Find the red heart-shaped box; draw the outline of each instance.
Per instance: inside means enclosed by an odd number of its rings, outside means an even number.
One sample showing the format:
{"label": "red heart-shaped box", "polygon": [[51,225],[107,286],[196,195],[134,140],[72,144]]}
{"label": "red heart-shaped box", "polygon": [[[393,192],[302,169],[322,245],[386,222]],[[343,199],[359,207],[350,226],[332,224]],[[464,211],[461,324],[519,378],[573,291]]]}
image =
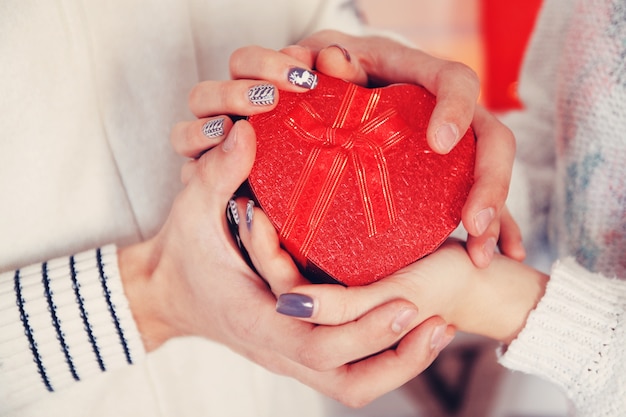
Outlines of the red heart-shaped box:
{"label": "red heart-shaped box", "polygon": [[257,155],[248,182],[254,198],[267,215],[279,233],[282,245],[292,256],[305,276],[313,282],[338,282],[348,286],[369,284],[392,273],[434,251],[460,223],[461,211],[473,182],[475,139],[471,128],[448,155],[435,154],[426,142],[426,129],[436,98],[421,86],[400,84],[370,89],[341,80],[318,74],[319,79],[316,89],[301,93],[281,92],[276,110],[248,118],[257,133]]}

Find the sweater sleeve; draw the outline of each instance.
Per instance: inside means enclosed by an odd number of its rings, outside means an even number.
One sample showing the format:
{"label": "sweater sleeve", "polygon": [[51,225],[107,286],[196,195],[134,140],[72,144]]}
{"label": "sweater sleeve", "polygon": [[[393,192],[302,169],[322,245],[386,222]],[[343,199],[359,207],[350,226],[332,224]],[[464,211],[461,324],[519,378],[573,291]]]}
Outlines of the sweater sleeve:
{"label": "sweater sleeve", "polygon": [[61,390],[79,381],[99,373],[127,366],[141,360],[146,354],[124,293],[118,269],[115,245],[83,252],[68,258],[59,258],[13,271],[0,274],[0,404],[3,409],[12,409],[55,391]]}
{"label": "sweater sleeve", "polygon": [[624,318],[626,306],[626,282],[591,273],[580,266],[572,258],[555,263],[544,297],[530,315],[524,329],[500,357],[501,364],[510,369],[538,375],[560,386],[571,400],[579,416],[611,416],[626,415],[626,331],[624,325]]}

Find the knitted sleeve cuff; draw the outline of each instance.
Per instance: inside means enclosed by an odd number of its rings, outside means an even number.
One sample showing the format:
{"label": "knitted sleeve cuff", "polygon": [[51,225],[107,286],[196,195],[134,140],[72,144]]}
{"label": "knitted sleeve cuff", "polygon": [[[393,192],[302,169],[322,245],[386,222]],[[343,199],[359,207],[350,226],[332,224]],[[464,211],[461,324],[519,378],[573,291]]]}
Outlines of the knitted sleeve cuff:
{"label": "knitted sleeve cuff", "polygon": [[48,391],[57,391],[92,375],[132,364],[145,356],[145,350],[124,293],[118,269],[116,247],[110,246],[84,252],[68,258],[60,258],[0,275],[0,387],[0,403],[17,405],[32,400]]}
{"label": "knitted sleeve cuff", "polygon": [[[569,258],[554,264],[544,297],[530,314],[525,327],[516,339],[500,353],[500,363],[507,368],[537,375],[551,381],[564,389],[570,398],[579,398],[581,389],[592,375],[595,381],[610,378],[611,364],[607,362],[615,358],[615,349],[623,343],[618,340],[619,332],[623,332],[624,306],[626,299],[626,282],[591,273],[577,264],[573,259]],[[583,389],[593,395],[591,386]]]}

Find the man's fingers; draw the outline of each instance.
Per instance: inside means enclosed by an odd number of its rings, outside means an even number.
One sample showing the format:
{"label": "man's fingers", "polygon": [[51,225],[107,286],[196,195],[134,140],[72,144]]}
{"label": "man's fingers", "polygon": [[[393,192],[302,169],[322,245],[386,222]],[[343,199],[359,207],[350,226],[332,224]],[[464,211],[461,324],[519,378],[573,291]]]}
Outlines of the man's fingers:
{"label": "man's fingers", "polygon": [[526,252],[522,240],[522,236],[521,231],[516,221],[515,221],[507,207],[505,206],[501,213],[501,219],[499,247],[502,254],[521,262],[526,258]]}
{"label": "man's fingers", "polygon": [[190,182],[196,180],[203,185],[208,197],[219,203],[219,210],[223,212],[226,203],[231,196],[248,177],[254,161],[256,150],[256,137],[253,127],[246,121],[242,120],[235,123],[222,144],[206,153],[199,159],[195,169],[195,175]]}
{"label": "man's fingers", "polygon": [[508,193],[515,151],[515,140],[510,130],[503,125],[492,115],[481,107],[477,107],[473,125],[478,138],[476,148],[476,163],[474,173],[474,183],[462,212],[463,225],[471,236],[480,236],[487,231],[492,221],[499,217],[501,210],[505,203]]}

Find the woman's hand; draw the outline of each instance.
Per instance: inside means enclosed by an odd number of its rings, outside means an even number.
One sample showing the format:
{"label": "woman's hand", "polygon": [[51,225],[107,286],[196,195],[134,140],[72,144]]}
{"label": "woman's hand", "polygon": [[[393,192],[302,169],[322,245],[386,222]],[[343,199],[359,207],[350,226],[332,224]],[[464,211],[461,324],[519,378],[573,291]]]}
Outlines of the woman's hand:
{"label": "woman's hand", "polygon": [[[256,140],[252,127],[244,120],[231,125],[225,125],[223,139],[214,139],[213,147],[185,166],[183,176],[186,186],[176,199],[165,225],[155,237],[143,243],[119,250],[119,265],[127,296],[147,350],[153,350],[172,337],[191,335],[202,336],[220,343],[274,372],[295,378],[323,393],[349,405],[360,406],[398,387],[424,370],[436,356],[447,327],[444,321],[435,317],[417,327],[417,311],[411,303],[403,300],[391,300],[339,326],[319,326],[278,314],[275,310],[277,295],[304,282],[289,256],[280,249],[275,230],[260,210],[246,211],[245,201],[240,203],[237,212],[242,240],[249,245],[257,270],[265,275],[266,280],[261,279],[243,260],[228,230],[225,209],[232,195],[249,174],[255,156]],[[185,134],[171,137],[175,144],[188,143]]]}
{"label": "woman's hand", "polygon": [[[340,324],[351,320],[379,305],[393,299],[401,298],[410,301],[418,307],[420,321],[438,315],[459,330],[485,336],[507,343],[513,340],[523,327],[529,312],[534,308],[544,292],[548,277],[540,272],[503,255],[496,255],[488,268],[478,268],[472,263],[462,242],[451,238],[434,253],[384,279],[363,287],[342,287],[335,285],[307,285],[295,287],[289,293],[279,296],[278,311],[291,316],[299,316],[294,312],[303,311],[301,305],[307,306],[308,315],[300,314],[300,319],[321,324]],[[283,300],[289,300],[288,309],[283,308]]]}

